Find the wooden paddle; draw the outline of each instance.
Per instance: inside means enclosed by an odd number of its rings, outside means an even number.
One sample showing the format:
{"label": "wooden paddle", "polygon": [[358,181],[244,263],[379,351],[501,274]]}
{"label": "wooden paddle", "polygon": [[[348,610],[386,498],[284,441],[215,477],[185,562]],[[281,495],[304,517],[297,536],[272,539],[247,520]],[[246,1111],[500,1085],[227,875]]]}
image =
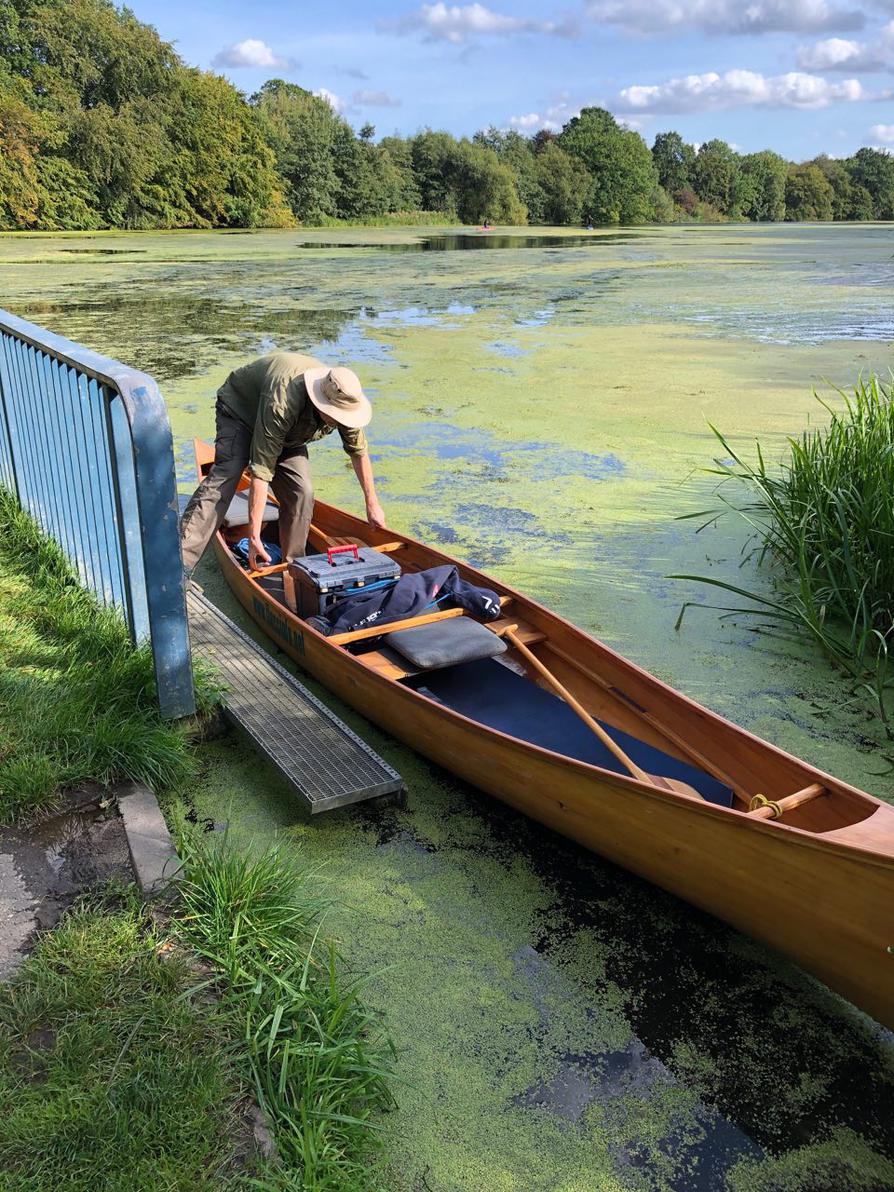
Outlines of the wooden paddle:
{"label": "wooden paddle", "polygon": [[703,799],[695,788],[681,780],[650,774],[637,765],[552,673],[520,639],[515,632],[518,626],[510,625],[499,631],[512,645],[535,669],[596,735],[599,739],[626,768],[635,779],[657,788]]}

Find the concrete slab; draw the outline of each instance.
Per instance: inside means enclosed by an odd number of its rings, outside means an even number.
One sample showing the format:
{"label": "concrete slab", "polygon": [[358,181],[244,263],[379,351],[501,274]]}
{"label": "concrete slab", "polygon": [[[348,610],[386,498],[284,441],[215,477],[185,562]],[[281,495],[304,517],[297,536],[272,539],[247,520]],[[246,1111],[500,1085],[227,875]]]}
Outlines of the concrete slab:
{"label": "concrete slab", "polygon": [[181,863],[154,793],[149,788],[137,783],[124,783],[118,787],[118,805],[123,824],[132,865],[138,886],[145,897],[157,895],[177,876]]}

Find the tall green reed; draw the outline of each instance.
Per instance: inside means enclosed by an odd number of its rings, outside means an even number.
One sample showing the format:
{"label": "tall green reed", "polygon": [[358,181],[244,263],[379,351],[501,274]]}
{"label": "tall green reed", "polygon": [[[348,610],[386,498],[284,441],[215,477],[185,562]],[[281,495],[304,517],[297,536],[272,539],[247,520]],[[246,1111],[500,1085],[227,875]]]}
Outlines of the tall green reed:
{"label": "tall green reed", "polygon": [[[748,613],[774,624],[809,634],[829,657],[849,675],[857,689],[869,695],[875,711],[890,733],[890,699],[894,681],[889,655],[894,633],[894,390],[874,376],[858,382],[851,395],[839,390],[840,405],[817,398],[830,416],[829,424],[790,439],[787,459],[778,467],[768,466],[759,442],[754,463],[742,458],[718,429],[711,427],[728,458],[707,471],[722,478],[718,491],[722,507],[685,516],[707,519],[702,528],[729,511],[740,516],[750,528],[743,555],[770,566],[775,588],[772,598],[707,576],[681,575],[670,577],[707,583],[751,601],[746,607],[710,606],[728,613]],[[745,501],[728,500],[722,488],[732,484],[745,491]],[[682,607],[677,627],[681,624],[688,602]]]}
{"label": "tall green reed", "polygon": [[251,1184],[260,1190],[292,1187],[322,1192],[369,1188],[377,1173],[372,1157],[380,1141],[378,1116],[392,1107],[390,1056],[393,1050],[378,1018],[363,1004],[361,980],[347,980],[333,942],[321,939],[321,920],[327,906],[317,873],[301,869],[288,852],[275,846],[259,854],[240,853],[223,837],[209,843],[193,836],[181,842],[186,865],[179,885],[178,928],[186,940],[225,980],[224,997],[235,1018],[248,1056],[257,1099],[271,1123],[282,1165]]}

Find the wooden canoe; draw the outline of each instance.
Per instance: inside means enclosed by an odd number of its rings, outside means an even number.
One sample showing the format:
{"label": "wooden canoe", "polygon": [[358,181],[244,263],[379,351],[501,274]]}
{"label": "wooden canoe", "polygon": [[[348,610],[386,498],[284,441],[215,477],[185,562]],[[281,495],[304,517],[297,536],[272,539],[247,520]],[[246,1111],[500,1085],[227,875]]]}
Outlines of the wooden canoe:
{"label": "wooden canoe", "polygon": [[[298,664],[367,718],[448,770],[527,815],[780,950],[885,1025],[894,1028],[894,852],[894,807],[815,769],[695,703],[549,610],[491,577],[417,541],[391,531],[372,531],[365,521],[318,501],[308,546],[321,551],[334,542],[360,540],[392,554],[405,572],[453,562],[465,579],[501,594],[502,620],[584,709],[624,740],[638,742],[730,789],[730,806],[669,790],[547,747],[462,712],[463,702],[427,694],[409,666],[373,636],[395,628],[368,631],[351,641],[321,635],[284,605],[280,568],[249,575],[229,548],[247,529],[234,526],[217,534],[214,547],[224,576],[245,610]],[[544,677],[521,653],[510,651],[512,671],[495,660],[490,664],[543,700]],[[213,463],[213,447],[195,443],[200,474]],[[771,804],[750,809],[757,794]]]}

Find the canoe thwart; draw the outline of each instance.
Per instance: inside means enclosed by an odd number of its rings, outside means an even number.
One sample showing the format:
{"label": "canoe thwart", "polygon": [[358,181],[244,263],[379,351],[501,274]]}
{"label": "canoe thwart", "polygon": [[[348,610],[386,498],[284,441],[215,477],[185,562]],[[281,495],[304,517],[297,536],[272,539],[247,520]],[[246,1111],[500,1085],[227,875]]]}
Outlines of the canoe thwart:
{"label": "canoe thwart", "polygon": [[760,793],[754,795],[750,801],[748,815],[752,817],[768,820],[779,819],[787,811],[791,811],[826,793],[826,789],[824,785],[816,783],[777,801],[770,800]]}
{"label": "canoe thwart", "polygon": [[546,635],[533,627],[530,623],[504,617],[487,623],[487,627],[499,636],[505,634],[508,629],[512,629],[520,640],[526,644],[535,644],[546,640]]}
{"label": "canoe thwart", "polygon": [[387,622],[383,624],[377,623],[358,630],[331,635],[327,639],[332,645],[345,645],[355,642],[396,632],[403,629],[412,628],[433,622],[465,615],[465,610],[461,608],[451,608],[397,621]]}

